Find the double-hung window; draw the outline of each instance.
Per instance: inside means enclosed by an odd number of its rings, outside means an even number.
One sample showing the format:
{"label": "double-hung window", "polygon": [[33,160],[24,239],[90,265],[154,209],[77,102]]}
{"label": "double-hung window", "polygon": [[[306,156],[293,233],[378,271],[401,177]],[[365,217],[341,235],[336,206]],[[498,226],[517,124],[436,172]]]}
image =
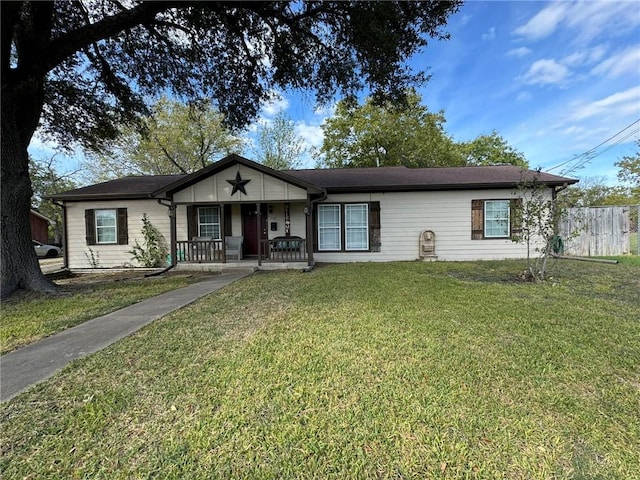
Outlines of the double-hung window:
{"label": "double-hung window", "polygon": [[370,222],[369,215],[370,204],[366,203],[359,204],[319,204],[317,212],[317,243],[319,251],[369,251]]}
{"label": "double-hung window", "polygon": [[95,210],[95,222],[96,244],[113,244],[117,243],[117,211],[113,209],[103,210]]}
{"label": "double-hung window", "polygon": [[198,207],[198,236],[203,237],[210,237],[217,240],[221,239],[220,230],[220,207]]}
{"label": "double-hung window", "polygon": [[318,250],[341,250],[341,212],[340,205],[318,205]]}
{"label": "double-hung window", "polygon": [[345,250],[367,250],[369,237],[368,214],[368,204],[345,204]]}
{"label": "double-hung window", "polygon": [[500,239],[512,237],[520,231],[519,213],[521,208],[522,202],[521,198],[514,198],[510,199],[482,199],[472,200],[471,205],[471,240],[494,239]]}
{"label": "double-hung window", "polygon": [[85,209],[85,221],[86,241],[87,245],[128,245],[128,231],[127,208],[115,208],[113,209]]}
{"label": "double-hung window", "polygon": [[502,238],[509,237],[510,233],[510,200],[488,200],[484,202],[484,234],[485,238]]}

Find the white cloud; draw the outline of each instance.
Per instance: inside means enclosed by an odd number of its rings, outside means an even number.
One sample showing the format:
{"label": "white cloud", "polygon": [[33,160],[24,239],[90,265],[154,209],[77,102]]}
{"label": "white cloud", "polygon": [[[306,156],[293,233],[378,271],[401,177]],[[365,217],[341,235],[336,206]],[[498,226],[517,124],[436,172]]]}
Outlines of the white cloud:
{"label": "white cloud", "polygon": [[272,117],[278,114],[279,112],[288,110],[289,104],[289,100],[281,95],[279,92],[273,91],[270,100],[262,104],[261,109],[264,116],[268,117]]}
{"label": "white cloud", "polygon": [[617,118],[623,118],[627,116],[632,116],[636,118],[640,113],[640,85],[624,91],[615,93],[602,99],[585,104],[577,104],[569,114],[568,118],[572,121],[581,120],[592,117],[598,116],[601,120],[606,117]]}
{"label": "white cloud", "polygon": [[482,34],[482,39],[483,41],[487,40],[491,40],[495,39],[496,36],[495,27],[491,27],[486,33]]}
{"label": "white cloud", "polygon": [[531,40],[536,40],[547,37],[553,33],[561,22],[566,18],[568,8],[566,4],[558,2],[554,2],[539,12],[525,24],[518,27],[513,31],[513,35],[524,37]]}
{"label": "white cloud", "polygon": [[314,110],[314,115],[323,117],[323,120],[328,117],[330,117],[334,116],[337,108],[337,102],[335,102],[329,105],[319,106],[317,106]]}
{"label": "white cloud", "polygon": [[533,98],[531,94],[529,92],[523,91],[524,92],[520,92],[516,98],[516,101],[523,102],[531,100]]}
{"label": "white cloud", "polygon": [[576,32],[576,42],[587,42],[604,33],[610,36],[616,36],[640,26],[640,16],[637,1],[588,1],[582,2],[568,3],[570,10],[566,17],[566,24]]}
{"label": "white cloud", "polygon": [[526,47],[520,47],[508,51],[506,54],[507,56],[512,57],[521,58],[526,56],[533,52],[532,51],[532,50]]}
{"label": "white cloud", "polygon": [[592,48],[580,50],[564,57],[559,61],[564,65],[574,67],[588,65],[598,62],[603,58],[606,52],[606,48],[602,45],[597,46]]}
{"label": "white cloud", "polygon": [[574,2],[551,2],[526,23],[515,28],[511,33],[515,36],[534,41],[549,37],[558,30],[564,27],[576,32],[573,38],[576,43],[585,43],[604,33],[610,36],[616,36],[623,32],[627,32],[640,25],[637,1],[576,1]]}
{"label": "white cloud", "polygon": [[640,46],[633,46],[605,60],[592,69],[591,72],[593,75],[615,77],[628,73],[635,73],[637,78],[640,68]]}
{"label": "white cloud", "polygon": [[324,134],[322,129],[320,125],[312,124],[308,124],[305,122],[297,122],[295,126],[295,131],[298,136],[304,141],[306,147],[309,148],[316,147],[316,148],[321,146],[324,138]]}
{"label": "white cloud", "polygon": [[565,83],[569,74],[569,70],[563,65],[558,63],[552,59],[542,59],[533,63],[525,75],[518,78],[529,84],[537,84],[541,85],[552,84],[561,85]]}

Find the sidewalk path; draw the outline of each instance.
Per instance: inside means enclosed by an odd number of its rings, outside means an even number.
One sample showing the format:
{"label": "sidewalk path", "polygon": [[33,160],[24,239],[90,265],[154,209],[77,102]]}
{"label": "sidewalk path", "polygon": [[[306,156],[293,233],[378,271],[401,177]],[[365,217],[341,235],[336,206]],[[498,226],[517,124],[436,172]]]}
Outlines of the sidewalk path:
{"label": "sidewalk path", "polygon": [[98,351],[138,330],[149,323],[189,304],[202,297],[252,273],[252,271],[235,271],[231,273],[224,273],[194,284],[159,295],[81,324],[4,355],[0,357],[0,401],[5,402],[35,384],[52,376],[72,361]]}

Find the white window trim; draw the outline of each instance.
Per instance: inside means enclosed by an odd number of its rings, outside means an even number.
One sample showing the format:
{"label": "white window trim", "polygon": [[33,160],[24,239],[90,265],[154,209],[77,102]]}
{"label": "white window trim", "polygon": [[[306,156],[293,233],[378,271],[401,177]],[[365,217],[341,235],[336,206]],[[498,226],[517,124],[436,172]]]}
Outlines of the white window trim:
{"label": "white window trim", "polygon": [[[318,251],[342,251],[342,210],[340,204],[319,204],[318,207]],[[338,223],[337,227],[323,227],[320,224],[320,209],[327,207],[338,207]],[[334,230],[337,228],[338,232],[338,248],[321,248],[321,230],[324,229],[330,230]]]}
{"label": "white window trim", "polygon": [[[96,245],[111,245],[118,244],[118,209],[95,209],[94,212],[95,241]],[[115,223],[113,227],[98,227],[98,220],[99,212],[114,212]],[[108,229],[113,228],[114,232],[114,241],[100,241],[99,229]]]}
{"label": "white window trim", "polygon": [[[484,223],[483,227],[484,231],[484,238],[508,238],[510,235],[511,213],[511,204],[510,200],[506,199],[500,199],[498,200],[485,200],[483,205],[484,209]],[[487,211],[487,205],[491,202],[507,202],[506,232],[504,235],[490,235],[487,230],[487,224],[488,220]],[[491,221],[500,220],[506,220],[504,219],[500,219],[492,218]]]}
{"label": "white window trim", "polygon": [[[207,235],[202,235],[201,228],[202,225],[209,225],[218,226],[218,234],[217,238],[213,236],[214,240],[221,240],[221,221],[220,223],[221,215],[221,210],[219,206],[210,206],[206,207],[198,207],[196,212],[197,224],[198,236],[203,237]],[[209,208],[216,209],[218,213],[218,223],[200,223],[200,208]]]}
{"label": "white window trim", "polygon": [[[344,225],[345,243],[345,251],[369,251],[369,204],[365,203],[350,203],[344,205],[345,227]],[[353,206],[357,206],[364,207],[365,217],[366,221],[364,227],[360,226],[354,227],[350,227],[348,223],[347,208]],[[364,228],[365,232],[365,247],[349,247],[349,237],[347,233],[350,228],[353,229],[360,229]]]}

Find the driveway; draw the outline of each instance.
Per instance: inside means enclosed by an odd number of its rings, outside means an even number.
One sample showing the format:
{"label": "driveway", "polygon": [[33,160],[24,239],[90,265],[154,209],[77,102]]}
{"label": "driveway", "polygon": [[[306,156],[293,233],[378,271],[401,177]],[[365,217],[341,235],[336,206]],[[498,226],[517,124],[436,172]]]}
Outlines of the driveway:
{"label": "driveway", "polygon": [[63,257],[61,256],[56,258],[43,258],[39,259],[40,269],[41,267],[42,272],[46,274],[55,272],[61,270],[63,266]]}

